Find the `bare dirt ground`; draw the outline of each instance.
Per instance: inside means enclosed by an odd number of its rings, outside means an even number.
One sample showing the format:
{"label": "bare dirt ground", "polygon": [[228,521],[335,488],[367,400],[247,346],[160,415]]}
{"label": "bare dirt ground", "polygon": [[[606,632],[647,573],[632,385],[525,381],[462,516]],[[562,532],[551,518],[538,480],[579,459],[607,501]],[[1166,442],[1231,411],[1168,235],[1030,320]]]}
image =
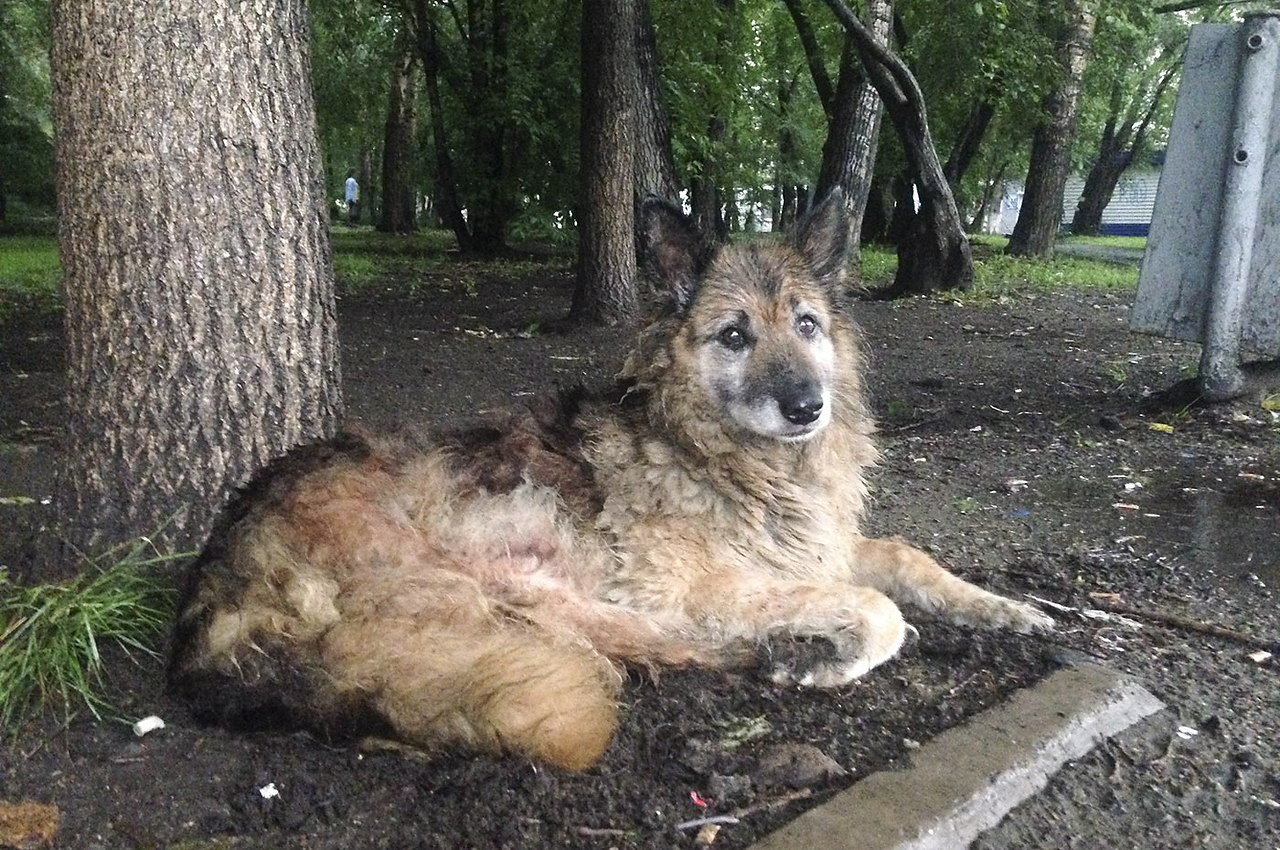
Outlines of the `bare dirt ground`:
{"label": "bare dirt ground", "polygon": [[[693,671],[634,677],[626,691],[623,726],[603,765],[582,775],[559,773],[515,759],[450,758],[428,763],[399,754],[328,749],[306,736],[241,736],[201,727],[163,693],[159,664],[112,664],[112,687],[128,720],[158,713],[167,727],[139,739],[121,722],[32,722],[0,748],[0,804],[29,800],[55,807],[60,823],[52,846],[72,848],[662,848],[695,846],[697,830],[685,821],[731,814],[711,846],[738,849],[869,772],[907,763],[915,745],[1041,677],[1065,654],[1080,653],[1136,676],[1169,708],[1064,770],[1047,789],[978,841],[982,848],[1280,848],[1280,666],[1255,652],[1280,652],[1280,424],[1253,399],[1215,408],[1161,406],[1153,395],[1182,378],[1197,356],[1194,346],[1131,335],[1126,328],[1128,296],[1088,292],[1024,293],[982,303],[924,300],[856,305],[872,359],[871,389],[886,457],[876,477],[870,531],[910,538],[965,575],[1009,595],[1032,595],[1057,605],[1058,633],[1044,639],[980,634],[917,619],[922,637],[900,657],[849,687],[825,694],[778,688],[753,671],[729,675]],[[410,297],[397,284],[342,298],[340,310],[348,414],[367,423],[452,422],[559,386],[604,380],[618,364],[627,333],[546,333],[567,308],[571,278],[555,265],[517,281],[488,279],[464,287],[446,272]],[[61,339],[56,317],[20,311],[0,329],[0,492],[0,512],[0,562],[19,575],[30,571],[45,520],[62,418]]]}

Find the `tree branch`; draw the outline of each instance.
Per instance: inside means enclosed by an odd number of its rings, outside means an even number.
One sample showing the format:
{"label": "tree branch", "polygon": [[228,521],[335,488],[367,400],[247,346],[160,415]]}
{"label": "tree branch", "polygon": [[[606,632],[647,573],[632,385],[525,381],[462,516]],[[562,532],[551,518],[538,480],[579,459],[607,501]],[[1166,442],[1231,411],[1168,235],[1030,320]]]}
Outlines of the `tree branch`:
{"label": "tree branch", "polygon": [[829,118],[834,112],[835,97],[834,88],[828,71],[822,59],[822,55],[810,20],[801,0],[784,0],[793,20],[805,54],[810,73],[822,107]]}

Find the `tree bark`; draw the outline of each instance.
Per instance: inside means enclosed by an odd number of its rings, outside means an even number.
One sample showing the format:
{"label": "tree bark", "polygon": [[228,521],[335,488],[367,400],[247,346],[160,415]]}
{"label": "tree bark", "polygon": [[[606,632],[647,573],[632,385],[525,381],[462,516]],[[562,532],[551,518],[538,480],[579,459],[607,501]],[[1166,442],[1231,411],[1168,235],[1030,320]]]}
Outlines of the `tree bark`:
{"label": "tree bark", "polygon": [[593,0],[584,4],[582,30],[582,108],[581,145],[583,168],[579,214],[579,251],[577,277],[570,317],[575,321],[592,324],[619,325],[633,320],[638,311],[634,188],[635,184],[636,112],[635,101],[639,88],[636,51],[636,9],[632,0]]}
{"label": "tree bark", "polygon": [[898,267],[893,285],[883,293],[886,297],[956,288],[967,289],[974,278],[972,257],[955,202],[942,170],[929,129],[923,96],[913,75],[902,60],[890,51],[857,17],[842,0],[826,0],[854,41],[867,74],[882,100],[903,146],[910,169],[920,196],[920,208],[913,222],[910,235],[898,245]]}
{"label": "tree bark", "polygon": [[412,17],[418,51],[423,64],[435,162],[435,206],[443,222],[454,233],[460,252],[471,253],[473,248],[470,229],[462,210],[448,132],[444,119],[444,109],[440,86],[440,55],[436,28],[425,0],[412,0]]}
{"label": "tree bark", "polygon": [[[882,101],[861,67],[856,47],[851,38],[846,38],[839,78],[815,194],[820,200],[836,188],[841,188],[855,251],[860,247],[861,229],[874,172],[882,113]],[[871,0],[867,4],[868,28],[883,44],[891,28],[892,12],[890,3]]]}
{"label": "tree bark", "polygon": [[640,199],[651,193],[673,202],[679,195],[671,138],[671,120],[660,85],[660,66],[657,49],[656,36],[650,14],[649,0],[638,0],[636,18],[637,93],[636,108],[638,134],[636,150],[636,194]]}
{"label": "tree bark", "polygon": [[302,0],[246,4],[215,0],[55,0],[52,6],[53,115],[57,132],[59,231],[68,355],[68,424],[57,484],[57,507],[69,545],[84,551],[146,535],[162,545],[188,549],[204,538],[230,489],[293,444],[332,433],[342,409],[330,245],[311,90],[306,8]]}
{"label": "tree bark", "polygon": [[1030,160],[1021,209],[1006,250],[1012,254],[1047,258],[1052,256],[1061,221],[1063,197],[1070,168],[1070,150],[1078,119],[1080,98],[1096,19],[1091,0],[1071,0],[1062,36],[1059,40],[1057,60],[1062,78],[1045,100],[1046,119],[1034,131]]}
{"label": "tree bark", "polygon": [[415,54],[406,43],[395,63],[388,99],[388,112],[385,125],[382,170],[383,201],[377,229],[382,232],[395,233],[410,233],[416,229],[414,213],[414,193],[410,178],[415,149],[416,129],[413,76]]}
{"label": "tree bark", "polygon": [[[852,36],[846,36],[838,81],[832,85],[807,13],[799,0],[786,0],[786,5],[796,27],[811,75],[827,118],[828,129],[816,191],[817,198],[825,197],[834,187],[842,189],[855,252],[860,245],[863,220],[872,183],[883,109],[879,95],[860,65],[859,54]],[[867,28],[881,44],[886,44],[892,29],[892,4],[883,0],[870,0],[866,8]]]}
{"label": "tree bark", "polygon": [[[504,0],[489,0],[489,3],[468,3],[472,21],[467,34],[473,112],[468,117],[470,155],[478,170],[469,198],[469,221],[473,250],[488,255],[501,253],[506,246],[506,230],[517,209],[510,178],[510,159],[508,155],[509,118],[505,101],[509,73],[508,18]],[[489,15],[483,14],[485,5]]]}
{"label": "tree bark", "polygon": [[974,159],[978,151],[995,114],[995,104],[989,99],[985,98],[975,103],[943,167],[943,172],[951,188],[953,195],[958,193],[960,183]]}

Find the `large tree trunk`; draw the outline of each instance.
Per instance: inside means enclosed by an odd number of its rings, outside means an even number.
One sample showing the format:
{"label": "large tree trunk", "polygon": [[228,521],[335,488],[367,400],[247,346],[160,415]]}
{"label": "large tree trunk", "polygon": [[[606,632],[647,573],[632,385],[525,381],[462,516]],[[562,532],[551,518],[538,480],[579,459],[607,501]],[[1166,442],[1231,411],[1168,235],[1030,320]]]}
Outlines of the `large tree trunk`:
{"label": "large tree trunk", "polygon": [[635,176],[636,116],[635,99],[639,88],[635,50],[636,10],[632,0],[593,0],[584,4],[582,30],[582,107],[581,146],[583,166],[579,227],[580,236],[577,278],[571,313],[573,320],[586,323],[614,325],[632,321],[638,312],[634,187]]}
{"label": "large tree trunk", "polygon": [[1061,80],[1045,101],[1046,119],[1034,131],[1030,160],[1021,209],[1007,248],[1008,253],[1046,258],[1052,256],[1061,221],[1063,197],[1070,168],[1070,150],[1077,123],[1084,76],[1096,19],[1091,0],[1073,0],[1068,5],[1068,15],[1059,44],[1057,60],[1060,67]]}
{"label": "large tree trunk", "polygon": [[637,4],[636,22],[637,78],[638,85],[636,107],[638,135],[636,149],[636,196],[642,198],[651,193],[673,202],[679,195],[671,139],[671,121],[660,86],[660,70],[655,33],[650,13],[648,0],[639,0]]}
{"label": "large tree trunk", "polygon": [[[894,283],[884,294],[889,297],[912,293],[924,293],[953,288],[966,289],[973,283],[973,264],[970,249],[954,199],[939,162],[929,129],[923,96],[916,80],[902,60],[890,51],[842,0],[826,0],[854,41],[867,74],[883,102],[903,146],[911,173],[920,197],[920,208],[912,223],[909,236],[898,245],[898,266]],[[874,21],[879,15],[872,10],[882,6],[880,0],[868,0],[868,13]]]}
{"label": "large tree trunk", "polygon": [[384,137],[382,168],[383,202],[377,230],[390,233],[409,233],[416,229],[414,214],[414,189],[409,180],[416,148],[416,130],[413,77],[415,54],[406,44],[397,60],[390,87]]}
{"label": "large tree trunk", "polygon": [[229,491],[263,463],[299,442],[331,433],[342,408],[330,250],[310,82],[306,9],[301,0],[247,4],[218,0],[55,0],[53,7],[54,120],[57,132],[59,227],[68,350],[68,429],[58,477],[57,505],[69,543],[80,550],[142,536],[187,549],[204,537]]}

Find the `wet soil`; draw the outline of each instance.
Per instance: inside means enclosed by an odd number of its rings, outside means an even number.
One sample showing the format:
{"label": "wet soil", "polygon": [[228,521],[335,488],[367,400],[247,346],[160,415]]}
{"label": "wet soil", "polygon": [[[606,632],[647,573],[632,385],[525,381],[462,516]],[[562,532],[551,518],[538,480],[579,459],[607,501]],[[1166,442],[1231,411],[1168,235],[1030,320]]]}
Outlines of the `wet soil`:
{"label": "wet soil", "polygon": [[[331,749],[306,736],[236,735],[200,726],[163,693],[158,663],[111,663],[111,686],[127,721],[157,713],[167,726],[138,739],[126,722],[31,722],[0,749],[0,804],[29,800],[55,807],[60,823],[52,846],[74,848],[660,848],[696,846],[700,818],[727,816],[711,847],[740,848],[867,773],[908,763],[917,744],[1033,682],[1074,653],[1132,673],[1169,708],[1063,770],[1051,785],[977,842],[982,848],[1280,847],[1280,667],[1257,652],[1280,652],[1280,423],[1254,399],[1212,408],[1159,404],[1158,393],[1186,376],[1199,354],[1194,346],[1129,334],[1126,294],[1022,292],[996,301],[915,300],[856,304],[871,356],[870,386],[886,457],[875,477],[869,530],[910,538],[964,575],[1003,593],[1053,602],[1059,631],[1045,638],[979,634],[914,617],[922,636],[898,658],[849,687],[823,694],[775,687],[760,672],[635,674],[625,691],[622,727],[602,766],[582,774],[561,773],[514,759],[454,757],[428,762],[400,753]],[[340,315],[348,415],[369,424],[450,423],[555,387],[604,380],[616,368],[628,335],[619,331],[549,332],[567,308],[572,278],[555,263],[528,277],[463,285],[445,272],[406,295],[401,282],[341,298]],[[25,572],[39,550],[62,421],[61,339],[56,316],[18,310],[0,329],[0,562]]]}

